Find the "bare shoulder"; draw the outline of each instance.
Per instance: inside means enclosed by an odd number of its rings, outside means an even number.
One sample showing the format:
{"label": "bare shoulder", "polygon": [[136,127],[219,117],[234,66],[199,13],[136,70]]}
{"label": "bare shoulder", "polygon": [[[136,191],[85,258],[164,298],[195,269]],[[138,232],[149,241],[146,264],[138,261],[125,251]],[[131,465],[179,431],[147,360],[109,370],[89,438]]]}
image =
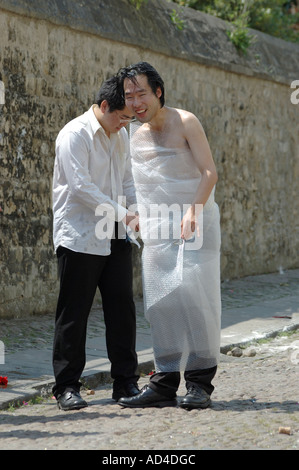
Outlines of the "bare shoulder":
{"label": "bare shoulder", "polygon": [[178,118],[181,122],[185,128],[194,127],[198,129],[198,127],[202,128],[202,126],[198,118],[191,112],[186,110],[180,109],[175,109]]}
{"label": "bare shoulder", "polygon": [[191,112],[183,109],[175,108],[174,109],[174,110],[182,120],[191,119],[195,118],[196,119],[197,119],[195,115]]}
{"label": "bare shoulder", "polygon": [[186,110],[178,109],[176,109],[177,114],[182,126],[184,137],[185,137],[187,141],[196,137],[196,138],[200,138],[205,136],[205,133],[202,125],[198,118],[193,113]]}

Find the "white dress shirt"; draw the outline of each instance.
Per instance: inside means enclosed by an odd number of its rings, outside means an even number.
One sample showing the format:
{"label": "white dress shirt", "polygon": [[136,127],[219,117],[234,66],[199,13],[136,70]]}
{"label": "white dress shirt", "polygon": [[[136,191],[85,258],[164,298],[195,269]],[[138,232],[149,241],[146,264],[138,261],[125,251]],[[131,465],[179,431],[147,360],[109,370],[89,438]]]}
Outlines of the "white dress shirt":
{"label": "white dress shirt", "polygon": [[[129,206],[136,203],[135,190],[131,170],[131,162],[128,135],[125,127],[116,133],[111,133],[109,138],[95,116],[92,106],[87,112],[69,122],[59,133],[56,142],[56,154],[53,179],[53,238],[55,250],[60,245],[78,252],[101,255],[110,255],[110,241],[108,237],[99,238],[96,234],[96,226],[105,216],[117,221],[121,220],[125,217],[127,210],[123,205]],[[112,213],[103,212],[106,203],[113,207]]]}

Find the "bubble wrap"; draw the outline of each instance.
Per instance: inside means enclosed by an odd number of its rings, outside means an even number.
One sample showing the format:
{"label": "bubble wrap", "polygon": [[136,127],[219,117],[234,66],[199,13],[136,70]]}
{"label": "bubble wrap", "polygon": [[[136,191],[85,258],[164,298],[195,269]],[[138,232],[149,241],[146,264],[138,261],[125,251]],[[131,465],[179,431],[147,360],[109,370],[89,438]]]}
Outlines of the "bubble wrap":
{"label": "bubble wrap", "polygon": [[138,126],[131,130],[131,144],[132,168],[137,195],[137,203],[140,214],[140,233],[144,244],[142,256],[142,269],[145,316],[150,321],[156,372],[166,372],[207,368],[215,366],[219,360],[220,344],[220,321],[221,311],[220,288],[220,228],[218,207],[214,200],[214,191],[205,206],[199,222],[201,239],[199,244],[194,240],[186,241],[180,240],[180,224],[183,214],[192,201],[200,180],[201,175],[188,149],[173,149],[165,148],[146,132],[146,137]]}

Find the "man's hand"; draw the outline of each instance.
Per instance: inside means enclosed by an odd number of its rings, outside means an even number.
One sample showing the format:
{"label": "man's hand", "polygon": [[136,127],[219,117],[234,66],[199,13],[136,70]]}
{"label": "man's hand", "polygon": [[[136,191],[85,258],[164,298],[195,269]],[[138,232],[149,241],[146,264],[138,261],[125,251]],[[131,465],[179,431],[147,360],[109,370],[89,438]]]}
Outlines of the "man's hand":
{"label": "man's hand", "polygon": [[126,215],[123,220],[124,223],[128,226],[135,232],[139,232],[139,215],[135,213],[128,211]]}
{"label": "man's hand", "polygon": [[194,204],[196,205],[191,205],[186,212],[181,222],[181,238],[185,240],[187,240],[191,239],[195,235],[199,237],[200,233],[199,232],[199,228],[198,219],[199,215],[202,210],[202,205],[200,204]]}

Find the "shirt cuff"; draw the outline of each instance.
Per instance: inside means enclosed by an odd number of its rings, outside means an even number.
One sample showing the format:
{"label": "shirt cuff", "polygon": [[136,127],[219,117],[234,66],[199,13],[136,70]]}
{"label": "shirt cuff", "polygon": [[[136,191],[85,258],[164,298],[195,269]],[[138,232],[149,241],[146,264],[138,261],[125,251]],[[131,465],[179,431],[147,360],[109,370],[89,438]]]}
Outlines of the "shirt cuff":
{"label": "shirt cuff", "polygon": [[126,208],[118,204],[116,204],[115,219],[118,222],[122,221],[128,212]]}

